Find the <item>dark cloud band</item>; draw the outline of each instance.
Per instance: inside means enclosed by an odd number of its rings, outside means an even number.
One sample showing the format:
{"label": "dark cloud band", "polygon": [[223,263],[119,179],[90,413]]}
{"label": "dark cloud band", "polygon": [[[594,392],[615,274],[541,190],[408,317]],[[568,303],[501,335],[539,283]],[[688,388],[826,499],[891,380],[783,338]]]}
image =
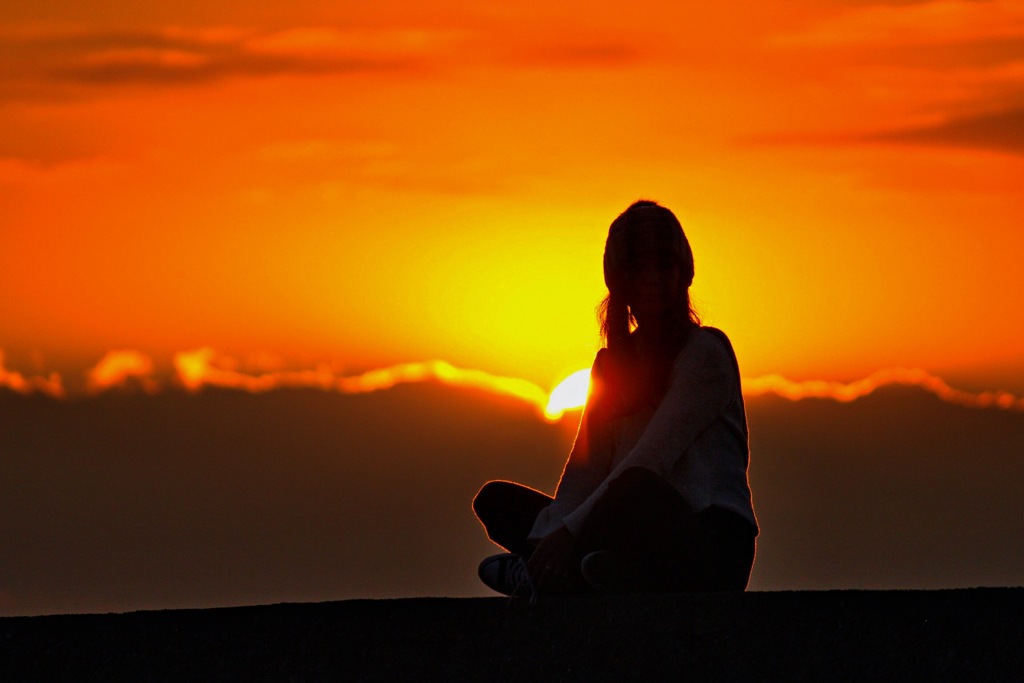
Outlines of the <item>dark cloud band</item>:
{"label": "dark cloud band", "polygon": [[1024,107],[970,116],[951,118],[940,124],[922,127],[907,128],[881,132],[863,137],[866,141],[887,142],[910,144],[960,147],[991,150],[1015,154],[1024,154]]}

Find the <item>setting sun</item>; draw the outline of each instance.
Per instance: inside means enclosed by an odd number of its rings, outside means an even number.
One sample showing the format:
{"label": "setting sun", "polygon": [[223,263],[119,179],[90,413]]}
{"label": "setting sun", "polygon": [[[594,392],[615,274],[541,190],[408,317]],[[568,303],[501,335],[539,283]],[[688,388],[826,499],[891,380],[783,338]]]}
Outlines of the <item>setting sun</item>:
{"label": "setting sun", "polygon": [[551,393],[544,411],[547,418],[551,420],[558,419],[565,411],[580,408],[585,405],[589,390],[590,382],[590,368],[574,372],[555,387]]}

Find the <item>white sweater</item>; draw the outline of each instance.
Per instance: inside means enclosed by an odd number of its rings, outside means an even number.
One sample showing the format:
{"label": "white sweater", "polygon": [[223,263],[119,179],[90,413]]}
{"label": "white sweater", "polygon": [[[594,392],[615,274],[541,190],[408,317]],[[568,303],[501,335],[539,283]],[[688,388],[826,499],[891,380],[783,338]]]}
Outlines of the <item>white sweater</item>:
{"label": "white sweater", "polygon": [[[697,513],[713,505],[738,513],[757,528],[746,471],[749,459],[748,434],[737,366],[733,350],[725,334],[711,328],[697,328],[674,361],[669,387],[657,408],[614,419],[603,425],[589,426],[590,404],[584,410],[574,445],[559,482],[553,503],[541,511],[528,538],[538,541],[563,523],[577,537],[596,500],[607,490],[608,482],[626,469],[635,466],[646,467],[673,485]],[[591,372],[599,366],[600,350]]]}

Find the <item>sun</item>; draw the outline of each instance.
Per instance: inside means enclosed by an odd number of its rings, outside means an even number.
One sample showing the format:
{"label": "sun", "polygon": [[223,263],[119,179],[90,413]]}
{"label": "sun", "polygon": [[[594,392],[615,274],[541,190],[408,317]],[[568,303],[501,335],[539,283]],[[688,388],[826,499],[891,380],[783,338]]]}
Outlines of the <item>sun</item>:
{"label": "sun", "polygon": [[544,411],[546,417],[550,420],[557,420],[565,411],[580,408],[585,405],[589,390],[590,382],[590,368],[574,372],[559,383],[552,391]]}

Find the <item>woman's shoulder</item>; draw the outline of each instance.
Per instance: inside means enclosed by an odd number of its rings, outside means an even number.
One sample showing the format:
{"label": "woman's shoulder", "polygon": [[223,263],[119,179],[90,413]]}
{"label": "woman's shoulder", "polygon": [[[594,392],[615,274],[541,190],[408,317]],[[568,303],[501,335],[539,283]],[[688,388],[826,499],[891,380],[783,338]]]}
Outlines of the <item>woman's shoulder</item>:
{"label": "woman's shoulder", "polygon": [[731,350],[732,346],[731,342],[725,332],[717,328],[708,326],[698,326],[691,333],[691,342],[696,342],[697,345],[705,347],[716,347]]}
{"label": "woman's shoulder", "polygon": [[717,328],[706,326],[696,326],[691,331],[681,350],[683,353],[697,351],[705,352],[711,350],[730,350],[732,347],[730,340],[726,334]]}
{"label": "woman's shoulder", "polygon": [[[688,338],[676,355],[677,362],[685,357],[695,355],[720,357],[726,359],[734,356],[733,347],[727,335],[720,329],[708,326],[696,326],[690,332]],[[597,352],[592,367],[592,371],[601,374],[609,361],[611,353],[607,347],[602,347]],[[631,335],[631,341],[634,341],[633,336],[637,333],[634,331]]]}
{"label": "woman's shoulder", "polygon": [[692,329],[689,339],[677,358],[677,365],[685,363],[687,359],[700,359],[703,364],[730,366],[735,364],[735,353],[727,335],[716,327],[700,326]]}

